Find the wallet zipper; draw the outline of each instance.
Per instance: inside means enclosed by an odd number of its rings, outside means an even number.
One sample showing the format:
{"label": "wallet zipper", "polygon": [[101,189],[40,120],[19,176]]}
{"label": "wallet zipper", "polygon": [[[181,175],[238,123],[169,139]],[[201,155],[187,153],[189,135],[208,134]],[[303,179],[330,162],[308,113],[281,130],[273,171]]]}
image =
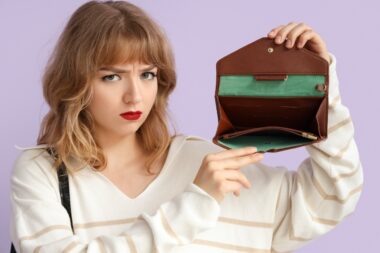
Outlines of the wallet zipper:
{"label": "wallet zipper", "polygon": [[[267,128],[264,130],[270,130],[275,129],[282,130],[286,129],[286,131],[291,132],[295,134],[311,140],[317,140],[318,138],[317,136],[312,133],[304,131],[300,131],[288,128],[280,127],[273,127],[271,128]],[[227,139],[232,138],[252,132],[258,132],[261,130],[257,130],[261,128],[258,128],[254,129],[249,129],[240,131],[236,133],[225,134],[221,135],[222,138]]]}

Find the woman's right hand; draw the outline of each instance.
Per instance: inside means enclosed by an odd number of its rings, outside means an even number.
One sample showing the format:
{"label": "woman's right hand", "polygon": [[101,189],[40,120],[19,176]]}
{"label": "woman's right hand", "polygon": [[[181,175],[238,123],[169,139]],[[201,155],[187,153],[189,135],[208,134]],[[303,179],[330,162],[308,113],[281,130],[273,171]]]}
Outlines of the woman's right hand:
{"label": "woman's right hand", "polygon": [[245,148],[230,149],[214,153],[207,154],[204,158],[201,166],[193,183],[200,187],[213,197],[220,203],[224,198],[226,193],[233,192],[235,196],[239,196],[241,185],[249,189],[251,186],[250,182],[240,170],[240,168],[246,165],[260,161],[264,157],[262,153],[256,153],[257,149],[254,147],[243,147]]}

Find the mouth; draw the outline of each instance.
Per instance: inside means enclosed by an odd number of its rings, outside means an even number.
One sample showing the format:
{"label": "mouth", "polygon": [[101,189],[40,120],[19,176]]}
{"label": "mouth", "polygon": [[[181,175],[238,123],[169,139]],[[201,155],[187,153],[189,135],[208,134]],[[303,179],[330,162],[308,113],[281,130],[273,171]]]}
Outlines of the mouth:
{"label": "mouth", "polygon": [[139,119],[142,113],[141,111],[130,111],[120,114],[120,116],[127,120],[135,120]]}

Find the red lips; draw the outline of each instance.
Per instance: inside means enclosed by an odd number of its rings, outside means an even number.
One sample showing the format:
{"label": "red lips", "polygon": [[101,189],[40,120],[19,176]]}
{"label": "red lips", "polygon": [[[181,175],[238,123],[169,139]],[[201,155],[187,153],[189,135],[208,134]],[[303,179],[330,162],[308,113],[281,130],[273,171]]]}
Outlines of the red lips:
{"label": "red lips", "polygon": [[120,116],[128,120],[135,120],[139,119],[140,115],[141,117],[142,112],[140,111],[130,111],[120,114]]}

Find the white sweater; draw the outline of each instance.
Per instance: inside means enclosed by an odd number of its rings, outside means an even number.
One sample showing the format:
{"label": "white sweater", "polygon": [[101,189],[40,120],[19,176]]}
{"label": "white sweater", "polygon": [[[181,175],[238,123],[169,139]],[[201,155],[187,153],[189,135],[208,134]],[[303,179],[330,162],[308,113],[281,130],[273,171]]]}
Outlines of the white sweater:
{"label": "white sweater", "polygon": [[229,193],[220,204],[208,194],[196,185],[192,183],[206,154],[224,149],[201,137],[178,135],[172,141],[168,157],[158,177],[136,198],[129,198],[100,173],[88,167],[69,177],[72,214],[75,234],[71,231],[69,217],[60,200],[56,171],[52,167],[52,159],[44,149],[44,145],[27,148],[20,154],[14,165],[11,186],[11,200],[13,211],[11,226],[11,237],[18,252],[28,253],[33,252],[128,252],[139,253],[158,252],[162,253],[175,252],[207,253],[258,252],[284,252],[294,250],[327,232],[353,212],[361,194],[363,179],[362,169],[356,144],[354,138],[354,130],[349,111],[340,101],[335,57],[330,53],[332,60],[330,67],[330,80],[328,134],[327,140],[304,147],[310,155],[301,163],[296,172],[282,167],[271,167],[261,163],[256,163],[246,166],[241,169],[253,186],[249,189],[242,188],[239,198]]}

